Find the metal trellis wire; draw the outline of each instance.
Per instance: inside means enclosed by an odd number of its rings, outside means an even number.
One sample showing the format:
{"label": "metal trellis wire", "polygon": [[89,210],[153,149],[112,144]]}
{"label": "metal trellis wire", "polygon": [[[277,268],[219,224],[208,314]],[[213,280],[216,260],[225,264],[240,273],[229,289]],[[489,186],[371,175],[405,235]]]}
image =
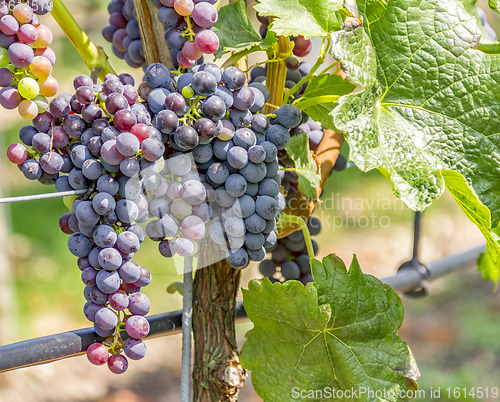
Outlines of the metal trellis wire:
{"label": "metal trellis wire", "polygon": [[[77,330],[33,339],[2,346],[0,346],[0,373],[12,370],[50,362],[83,354],[91,343],[103,341],[91,328]],[[405,292],[420,288],[423,280],[431,281],[467,267],[474,263],[487,246],[482,246],[465,252],[446,257],[427,265],[428,276],[424,279],[420,271],[412,269],[402,269],[394,276],[382,279],[382,282],[387,284],[399,292]],[[181,333],[183,311],[176,311],[147,317],[151,327],[150,334],[146,339]],[[238,322],[247,318],[241,301],[237,305],[236,316]]]}

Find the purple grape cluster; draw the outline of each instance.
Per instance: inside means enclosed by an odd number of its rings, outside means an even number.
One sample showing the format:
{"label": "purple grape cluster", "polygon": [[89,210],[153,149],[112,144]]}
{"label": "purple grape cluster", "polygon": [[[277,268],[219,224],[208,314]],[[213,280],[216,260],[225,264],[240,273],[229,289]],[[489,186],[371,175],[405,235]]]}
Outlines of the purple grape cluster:
{"label": "purple grape cluster", "polygon": [[57,93],[58,83],[51,74],[53,65],[56,59],[54,52],[48,47],[51,43],[53,37],[49,27],[38,22],[38,16],[45,14],[52,9],[52,0],[32,0],[28,2],[0,2],[0,88],[0,105],[6,109],[18,109],[20,116],[31,121],[39,112],[47,109],[48,105],[47,97],[52,97]]}
{"label": "purple grape cluster", "polygon": [[[273,246],[266,250],[271,253],[271,259],[262,260],[259,266],[260,273],[264,276],[270,278],[272,282],[292,280],[300,280],[304,285],[309,282],[313,281],[311,270],[310,259],[308,255],[302,230],[299,230],[281,239]],[[315,217],[310,217],[307,223],[311,236],[315,236],[319,234],[321,230],[321,222]],[[318,245],[313,239],[312,242],[315,256],[318,252]]]}
{"label": "purple grape cluster", "polygon": [[123,59],[133,68],[146,68],[145,62],[143,45],[141,40],[139,27],[135,12],[133,0],[112,0],[108,5],[108,11],[110,15],[109,20],[109,25],[102,30],[102,34],[105,40],[112,43],[112,51],[118,58]]}
{"label": "purple grape cluster", "polygon": [[[121,350],[129,359],[140,359],[146,353],[142,339],[149,333],[149,322],[143,317],[150,311],[149,299],[139,291],[151,281],[151,274],[147,269],[136,264],[132,259],[145,237],[143,229],[134,223],[146,221],[150,215],[146,189],[153,195],[156,189],[148,187],[150,173],[155,170],[165,151],[161,133],[151,125],[151,116],[146,105],[137,102],[138,94],[132,77],[128,74],[117,76],[108,73],[102,85],[95,85],[88,76],[80,75],[74,81],[75,95],[64,93],[50,101],[49,111],[40,114],[32,121],[33,125],[21,128],[19,135],[22,143],[9,147],[11,154],[30,157],[18,164],[26,178],[57,187],[57,191],[87,190],[86,194],[75,199],[71,206],[71,212],[61,216],[59,223],[61,230],[69,235],[68,248],[78,259],[78,264],[85,287],[84,294],[87,301],[84,308],[85,315],[92,322],[98,335],[110,338],[103,344],[112,356],[104,361],[113,373],[126,371],[127,361]],[[91,362],[97,364],[104,360],[95,358],[96,354],[102,357],[102,348],[92,347],[88,355]],[[120,336],[122,324],[131,338],[124,343]]]}
{"label": "purple grape cluster", "polygon": [[166,28],[164,39],[171,52],[172,58],[177,64],[187,68],[194,66],[198,60],[202,60],[203,54],[212,54],[216,52],[219,47],[219,39],[215,32],[209,29],[216,23],[218,18],[218,14],[217,10],[214,6],[217,0],[160,0],[152,2],[158,9],[158,19]]}

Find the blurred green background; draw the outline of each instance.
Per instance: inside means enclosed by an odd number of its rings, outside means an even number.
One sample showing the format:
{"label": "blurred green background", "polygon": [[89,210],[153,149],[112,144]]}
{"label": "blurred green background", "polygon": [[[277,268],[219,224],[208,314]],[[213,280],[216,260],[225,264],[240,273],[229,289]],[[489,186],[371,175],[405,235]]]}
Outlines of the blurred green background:
{"label": "blurred green background", "polygon": [[[0,254],[3,258],[0,281],[0,345],[89,326],[83,314],[83,287],[75,259],[66,248],[67,236],[58,229],[58,217],[67,211],[61,198],[24,203],[8,204],[0,208],[0,226],[6,234],[0,236]],[[432,294],[424,299],[402,298],[407,313],[400,335],[412,349],[422,374],[419,385],[424,391],[441,387],[441,400],[448,400],[444,390],[449,387],[500,387],[500,300],[491,283],[483,283],[478,273],[473,268],[431,284]],[[320,257],[335,252],[348,263],[356,253],[365,272],[381,277],[393,275],[401,263],[411,256],[413,213],[392,195],[390,183],[376,171],[364,173],[353,167],[339,173],[333,172],[324,190],[323,203],[314,214],[326,223],[319,237]],[[104,368],[91,366],[84,357],[80,357],[0,375],[0,401],[101,401],[150,402],[179,400],[180,336],[148,341],[148,355],[141,362],[132,362],[124,376],[114,377]],[[484,242],[480,233],[465,217],[449,195],[445,195],[424,213],[420,260],[428,262],[478,246]],[[156,243],[145,241],[134,259],[152,272],[153,281],[144,291],[152,301],[152,314],[180,309],[182,301],[181,296],[166,294],[166,288],[170,283],[181,280],[172,264],[158,254]],[[0,158],[2,173],[0,187],[3,197],[42,193],[54,190],[38,183],[25,180],[21,172],[5,159],[5,150],[9,144],[18,141],[18,130],[26,123],[14,112],[1,111],[2,127]],[[69,9],[94,42],[103,46],[117,72],[132,72],[126,64],[112,55],[110,45],[102,39],[100,31],[107,23],[106,0],[67,1]],[[71,92],[73,76],[88,72],[77,52],[48,15],[40,20],[51,27],[55,36],[52,46],[58,57],[53,74],[59,82],[59,92]],[[260,401],[253,390],[249,379],[241,393],[240,402]],[[494,29],[500,26],[498,17],[489,11],[485,1],[479,3],[487,13],[489,22]],[[243,286],[252,278],[260,277],[255,264],[244,271]],[[238,324],[238,334],[242,342],[250,323]],[[143,73],[135,69],[136,83],[140,82]],[[349,151],[345,145],[341,151],[347,156]]]}

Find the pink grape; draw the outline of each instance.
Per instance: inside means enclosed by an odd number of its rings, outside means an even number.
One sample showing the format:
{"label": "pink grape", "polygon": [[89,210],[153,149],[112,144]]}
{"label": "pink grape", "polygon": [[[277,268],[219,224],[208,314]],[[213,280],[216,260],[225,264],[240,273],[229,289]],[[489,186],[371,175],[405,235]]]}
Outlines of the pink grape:
{"label": "pink grape", "polygon": [[298,36],[296,40],[295,41],[295,45],[293,49],[293,54],[298,57],[304,57],[308,55],[311,52],[312,48],[312,43],[310,39],[306,39],[302,36]]}
{"label": "pink grape", "polygon": [[45,47],[47,48],[37,48],[34,53],[35,56],[41,56],[46,58],[50,61],[52,65],[54,65],[56,61],[56,56],[54,52],[50,47]]}
{"label": "pink grape", "polygon": [[187,59],[182,52],[179,52],[177,55],[177,60],[179,64],[186,68],[189,68],[195,65],[195,61]]}
{"label": "pink grape", "polygon": [[21,101],[21,97],[15,87],[5,87],[0,90],[0,105],[4,108],[9,110],[17,108]]}
{"label": "pink grape", "polygon": [[29,46],[25,44],[21,43],[13,43],[8,49],[8,57],[10,61],[15,67],[22,68],[29,66],[33,60],[34,56],[33,49]]}
{"label": "pink grape", "polygon": [[194,2],[191,0],[175,0],[174,3],[174,8],[177,13],[182,16],[188,16],[193,12],[194,6]]}
{"label": "pink grape", "polygon": [[34,42],[35,42],[38,37],[38,33],[36,28],[32,25],[28,24],[23,24],[19,29],[17,33],[17,35],[20,41],[26,44],[30,44]]}
{"label": "pink grape", "polygon": [[182,233],[187,237],[193,240],[198,240],[202,238],[205,234],[205,224],[202,219],[194,215],[192,215],[187,217],[182,221],[181,225]]}
{"label": "pink grape", "polygon": [[18,164],[18,165],[24,163],[27,159],[27,151],[25,147],[25,146],[19,143],[13,143],[8,147],[7,154],[8,159],[13,163]]}
{"label": "pink grape", "polygon": [[132,315],[127,319],[125,327],[127,332],[132,338],[139,339],[145,338],[149,334],[150,328],[149,322],[143,316],[137,315]]}
{"label": "pink grape", "polygon": [[54,126],[49,134],[52,134],[52,143],[54,148],[64,148],[69,142],[69,137],[65,130],[60,126]]}
{"label": "pink grape", "polygon": [[200,3],[196,4],[193,10],[192,15],[193,21],[199,26],[205,28],[210,28],[217,22],[218,16],[217,10],[214,6],[209,3],[205,2]]}
{"label": "pink grape", "polygon": [[13,16],[21,23],[25,24],[30,22],[33,18],[33,11],[31,7],[27,4],[25,3],[20,3],[22,4],[17,4],[14,8],[13,12]]}
{"label": "pink grape", "polygon": [[6,15],[1,18],[0,19],[0,29],[4,34],[9,35],[13,35],[17,32],[19,28],[19,24],[17,20],[11,15]]}
{"label": "pink grape", "polygon": [[13,74],[9,69],[5,68],[1,68],[0,71],[0,85],[1,87],[5,87],[10,86],[13,82],[14,78]]}
{"label": "pink grape", "polygon": [[110,356],[107,362],[109,370],[113,373],[116,374],[121,374],[125,372],[127,370],[128,366],[128,361],[125,356],[124,356],[120,354],[117,354]]}
{"label": "pink grape", "polygon": [[38,24],[36,28],[38,33],[38,37],[36,41],[32,43],[34,46],[38,48],[45,48],[51,44],[53,38],[52,33],[48,27],[42,24]]}
{"label": "pink grape", "polygon": [[93,343],[88,347],[87,352],[87,357],[90,362],[95,365],[104,365],[109,359],[109,354],[108,350],[104,344],[100,343]]}
{"label": "pink grape", "polygon": [[126,157],[119,153],[116,147],[116,140],[110,140],[103,143],[101,150],[101,155],[105,162],[111,165],[117,165],[126,158]]}
{"label": "pink grape", "polygon": [[212,31],[208,30],[203,30],[196,35],[195,40],[196,47],[204,54],[212,54],[216,52],[219,46],[219,39],[216,34]]}
{"label": "pink grape", "polygon": [[202,55],[202,54],[193,42],[185,42],[182,48],[182,53],[186,59],[191,60],[198,60]]}

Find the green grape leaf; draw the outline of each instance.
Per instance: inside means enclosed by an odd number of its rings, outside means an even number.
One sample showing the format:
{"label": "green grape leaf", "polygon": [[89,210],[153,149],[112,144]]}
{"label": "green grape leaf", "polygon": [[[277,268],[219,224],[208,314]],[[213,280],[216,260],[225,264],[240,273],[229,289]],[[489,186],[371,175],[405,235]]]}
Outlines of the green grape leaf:
{"label": "green grape leaf", "polygon": [[499,242],[500,238],[491,227],[491,216],[490,212],[486,206],[482,205],[477,196],[467,184],[463,176],[456,171],[446,170],[441,172],[446,183],[446,187],[469,219],[479,228],[486,239],[487,243],[487,250],[478,263],[478,269],[482,273],[484,281],[491,279],[495,282],[499,280],[500,248]]}
{"label": "green grape leaf", "polygon": [[[382,400],[391,401],[412,399],[405,397],[389,397],[390,391],[401,396],[415,392],[418,369],[409,349],[397,334],[403,320],[403,307],[399,297],[394,290],[371,275],[363,274],[355,257],[348,272],[339,257],[331,255],[321,261],[312,260],[312,271],[315,282],[305,286],[297,281],[271,284],[268,279],[250,281],[249,290],[243,290],[243,301],[246,312],[255,327],[246,334],[247,340],[242,349],[241,360],[244,367],[252,372],[252,384],[264,402],[317,401],[343,400],[378,401],[383,399],[361,394],[362,390],[387,391],[387,396]],[[339,391],[356,391],[355,395],[340,397]],[[327,390],[335,389],[337,398],[326,395]],[[317,391],[325,391],[319,398]]]}
{"label": "green grape leaf", "polygon": [[[364,88],[357,93],[341,96],[333,113],[335,126],[344,133],[352,151],[350,157],[363,171],[383,167],[390,175],[395,192],[411,209],[422,210],[443,193],[445,187],[444,170],[453,170],[461,174],[481,203],[489,209],[492,222],[485,227],[496,228],[500,221],[500,182],[496,179],[500,166],[500,84],[500,56],[486,54],[477,50],[480,34],[475,18],[466,13],[461,3],[455,0],[393,0],[383,7],[378,3],[377,13],[364,14],[364,26],[353,30],[336,32],[331,35],[333,55],[338,60],[350,80]],[[496,280],[498,275],[487,270],[482,273],[485,277]],[[365,0],[358,2],[361,14],[367,8]]]}
{"label": "green grape leaf", "polygon": [[[354,90],[355,85],[345,80],[340,75],[322,74],[310,80],[303,95],[296,104],[299,109],[303,110],[315,121],[321,124],[322,127],[328,129],[335,129],[333,118],[331,112],[337,103],[326,100],[323,102],[323,98],[333,95],[343,95],[348,94]],[[313,104],[304,108],[303,106],[313,102],[317,100],[321,103]]]}
{"label": "green grape leaf", "polygon": [[494,11],[498,13],[500,13],[500,1],[498,0],[488,0],[488,4],[490,8]]}
{"label": "green grape leaf", "polygon": [[320,177],[317,171],[317,165],[312,157],[309,146],[309,141],[306,133],[292,136],[289,144],[286,148],[287,154],[295,163],[295,168],[298,175],[298,189],[306,196],[312,199],[317,199],[317,190],[320,185]]}
{"label": "green grape leaf", "polygon": [[275,18],[269,29],[278,35],[283,36],[295,36],[302,35],[307,38],[314,36],[326,36],[330,33],[340,29],[343,18],[347,13],[343,9],[343,0],[262,0],[253,8],[262,16],[274,16]]}
{"label": "green grape leaf", "polygon": [[218,15],[218,20],[213,29],[217,33],[220,42],[218,51],[214,54],[216,59],[229,52],[246,52],[247,54],[253,51],[266,50],[273,45],[277,38],[273,33],[269,33],[263,41],[260,36],[253,27],[248,17],[246,10],[245,0],[241,0],[234,3],[226,5],[219,10]]}

